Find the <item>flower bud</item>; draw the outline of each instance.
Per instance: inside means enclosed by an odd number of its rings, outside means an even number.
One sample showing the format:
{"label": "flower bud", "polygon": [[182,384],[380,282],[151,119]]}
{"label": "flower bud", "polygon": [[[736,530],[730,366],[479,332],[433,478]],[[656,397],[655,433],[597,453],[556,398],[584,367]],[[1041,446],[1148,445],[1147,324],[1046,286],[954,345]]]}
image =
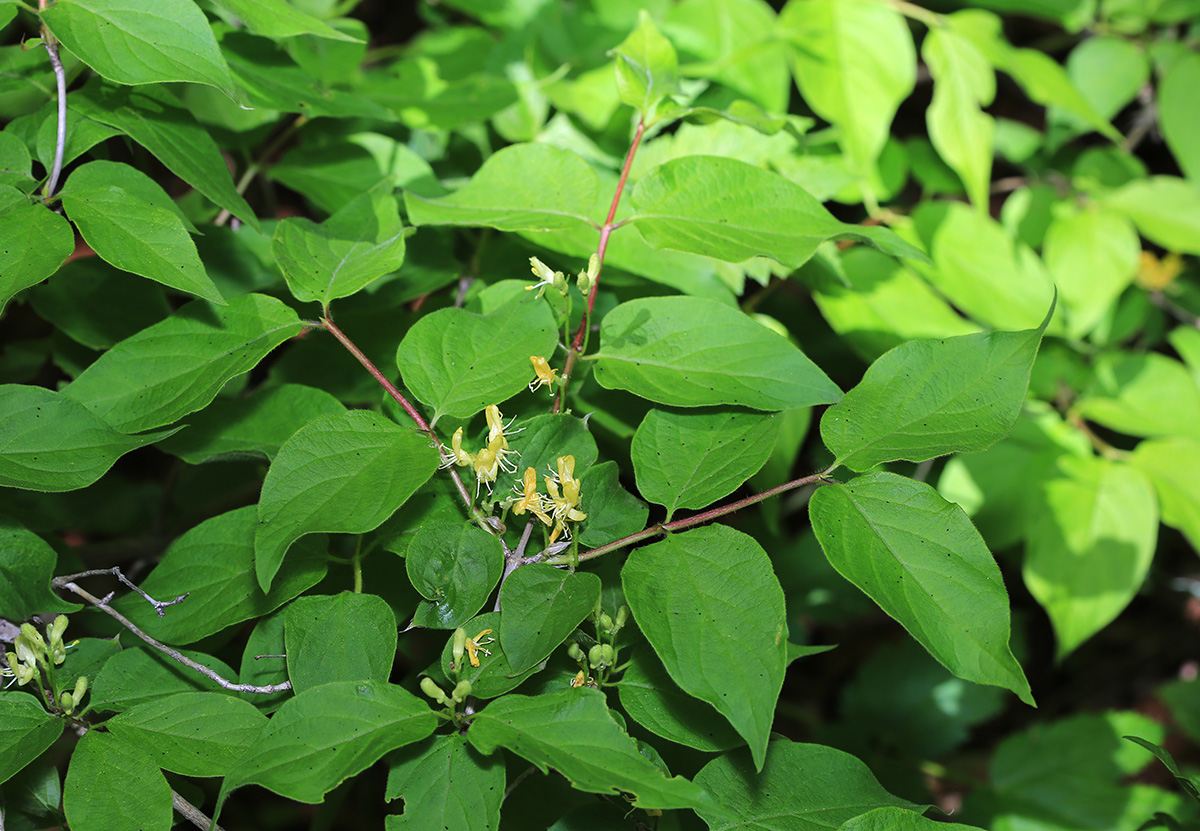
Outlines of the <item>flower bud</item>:
{"label": "flower bud", "polygon": [[63,692],[60,697],[60,703],[62,708],[68,715],[72,713],[74,709],[75,701],[73,694],[70,692]]}
{"label": "flower bud", "polygon": [[73,693],[74,700],[78,703],[82,698],[86,692],[88,687],[88,680],[86,676],[81,676],[77,679]]}
{"label": "flower bud", "polygon": [[568,646],[568,654],[571,659],[577,662],[583,662],[586,658],[585,654],[581,648],[577,643],[573,642]]}
{"label": "flower bud", "polygon": [[622,628],[628,620],[630,612],[629,607],[625,605],[623,605],[618,609],[613,630],[614,634]]}
{"label": "flower bud", "polygon": [[590,666],[594,669],[599,669],[608,665],[604,658],[604,645],[598,644],[591,647],[588,653],[588,661]]}
{"label": "flower bud", "polygon": [[453,702],[460,703],[464,701],[471,694],[472,688],[471,682],[466,680],[461,680],[455,687],[451,696]]}
{"label": "flower bud", "polygon": [[606,634],[611,634],[614,624],[612,617],[606,613],[602,612],[599,616],[598,623],[599,628]]}
{"label": "flower bud", "polygon": [[30,623],[23,623],[20,628],[21,634],[29,645],[36,653],[41,653],[36,656],[43,659],[47,650],[47,646],[42,634],[35,629]]}
{"label": "flower bud", "polygon": [[460,627],[453,632],[452,657],[453,666],[456,672],[461,666],[461,662],[464,655],[467,636],[466,631]]}
{"label": "flower bud", "polygon": [[581,270],[577,276],[577,286],[581,294],[586,298],[590,291],[592,283],[592,279],[586,271]]}
{"label": "flower bud", "polygon": [[423,693],[439,704],[446,704],[448,700],[443,690],[429,676],[421,678],[420,687]]}
{"label": "flower bud", "polygon": [[604,666],[612,666],[615,662],[616,655],[614,647],[609,644],[601,644],[601,657]]}
{"label": "flower bud", "polygon": [[68,618],[64,615],[58,615],[47,629],[50,640],[51,648],[56,643],[61,643],[63,639],[63,635],[68,624]]}
{"label": "flower bud", "polygon": [[562,271],[555,271],[553,277],[553,286],[562,296],[567,297],[569,290],[569,286],[566,277]]}

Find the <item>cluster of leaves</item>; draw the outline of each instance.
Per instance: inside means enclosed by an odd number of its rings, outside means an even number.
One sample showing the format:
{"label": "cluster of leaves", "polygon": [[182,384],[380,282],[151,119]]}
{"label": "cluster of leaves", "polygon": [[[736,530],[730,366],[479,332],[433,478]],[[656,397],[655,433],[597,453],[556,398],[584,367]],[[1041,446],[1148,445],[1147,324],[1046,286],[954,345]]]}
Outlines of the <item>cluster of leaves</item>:
{"label": "cluster of leaves", "polygon": [[[1200,547],[1200,286],[1190,257],[1200,256],[1199,3],[995,2],[1060,35],[1061,55],[1015,45],[996,12],[976,8],[938,13],[898,0],[664,0],[635,4],[445,0],[420,7],[425,28],[406,44],[381,43],[354,0],[155,0],[153,12],[116,0],[1,1],[0,22],[19,44],[0,47],[0,304],[6,327],[0,381],[0,627],[16,645],[0,701],[0,806],[6,829],[66,823],[79,831],[170,828],[176,810],[196,824],[273,825],[250,786],[313,805],[326,828],[357,784],[386,769],[385,795],[355,800],[361,819],[395,829],[779,828],[928,829],[934,797],[920,777],[963,783],[951,755],[1012,694],[1032,706],[1001,564],[1048,614],[1061,660],[1117,619],[1146,580],[1162,522]],[[1005,736],[966,798],[960,828],[1127,829],[1194,823],[1196,784],[1164,748],[1164,726],[1132,711],[1074,714]],[[806,724],[806,693],[780,694],[832,647],[813,643],[823,626],[871,617],[876,608],[912,636],[874,651],[841,693],[841,720]],[[1185,731],[1200,736],[1200,690],[1181,680],[1160,692]],[[86,582],[124,569],[140,590],[114,599]],[[1125,781],[1158,756],[1179,789]],[[998,88],[1036,117],[1037,126],[996,116]],[[898,139],[892,120],[909,105],[926,129]],[[65,648],[62,615],[89,634]],[[802,724],[789,738],[771,731],[782,714]],[[1157,133],[1170,153],[1137,153]]]}

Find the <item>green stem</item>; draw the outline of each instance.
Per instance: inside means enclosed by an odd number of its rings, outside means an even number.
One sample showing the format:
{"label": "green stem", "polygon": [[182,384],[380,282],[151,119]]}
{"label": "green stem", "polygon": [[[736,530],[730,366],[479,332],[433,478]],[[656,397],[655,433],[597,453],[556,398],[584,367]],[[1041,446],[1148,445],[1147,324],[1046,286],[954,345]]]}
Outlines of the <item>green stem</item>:
{"label": "green stem", "polygon": [[[291,136],[298,129],[307,122],[308,116],[300,115],[291,122],[259,156],[257,160],[251,163],[243,173],[236,185],[236,190],[239,195],[243,194],[253,180],[262,170],[270,159]],[[227,209],[222,209],[215,219],[213,224],[218,227],[222,226],[227,222],[231,215]]]}
{"label": "green stem", "polygon": [[359,535],[356,540],[355,550],[352,556],[351,561],[353,572],[353,593],[361,595],[363,586],[362,573],[362,564],[361,549],[362,535]]}

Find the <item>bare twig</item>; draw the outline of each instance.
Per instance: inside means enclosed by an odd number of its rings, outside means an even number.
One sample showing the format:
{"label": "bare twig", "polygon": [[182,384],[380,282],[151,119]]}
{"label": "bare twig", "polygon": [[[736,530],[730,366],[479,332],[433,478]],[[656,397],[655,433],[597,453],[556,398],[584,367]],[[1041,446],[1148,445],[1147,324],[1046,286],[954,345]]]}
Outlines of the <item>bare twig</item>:
{"label": "bare twig", "polygon": [[224,678],[211,669],[197,662],[150,636],[121,614],[109,606],[107,600],[98,598],[70,581],[59,584],[56,579],[55,587],[69,590],[98,608],[115,619],[136,636],[174,660],[206,676],[222,687],[231,691],[260,694],[268,694],[290,690],[292,684],[288,681],[272,685],[255,685],[234,683]]}
{"label": "bare twig", "polygon": [[195,826],[206,831],[223,831],[220,825],[215,823],[201,811],[186,800],[172,789],[173,808]]}
{"label": "bare twig", "polygon": [[[81,578],[94,576],[109,575],[116,576],[120,582],[139,594],[154,607],[159,618],[163,618],[165,614],[165,609],[181,602],[189,596],[190,592],[183,594],[169,601],[158,601],[124,576],[119,567],[114,567],[106,569],[94,569],[74,574],[57,577],[52,582],[53,587],[58,588],[64,587],[69,583]],[[105,598],[105,603],[110,599],[111,595]]]}
{"label": "bare twig", "polygon": [[510,552],[506,549],[506,555],[505,566],[498,586],[496,600],[492,611],[501,612],[500,592],[503,587],[504,583],[512,572],[523,563],[524,554],[534,526],[536,521],[532,518],[528,520],[516,549]]}
{"label": "bare twig", "polygon": [[59,55],[58,44],[52,35],[43,28],[43,44],[49,56],[56,81],[58,104],[57,112],[58,116],[55,154],[50,175],[43,192],[47,200],[53,195],[62,171],[66,138],[66,80],[65,71]]}

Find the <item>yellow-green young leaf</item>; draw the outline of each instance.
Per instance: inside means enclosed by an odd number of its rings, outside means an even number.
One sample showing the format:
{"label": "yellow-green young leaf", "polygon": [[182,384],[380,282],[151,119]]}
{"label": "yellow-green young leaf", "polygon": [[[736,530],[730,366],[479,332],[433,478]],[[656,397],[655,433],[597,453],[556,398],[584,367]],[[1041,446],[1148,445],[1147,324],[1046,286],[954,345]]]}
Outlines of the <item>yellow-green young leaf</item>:
{"label": "yellow-green young leaf", "polygon": [[318,301],[326,308],[332,300],[354,294],[378,278],[399,268],[405,257],[405,235],[395,198],[388,192],[376,189],[361,194],[320,225],[303,218],[286,218],[277,224],[272,243],[272,251],[293,295],[300,301]]}
{"label": "yellow-green young leaf", "polygon": [[0,617],[13,621],[22,621],[36,613],[73,612],[80,608],[79,604],[68,603],[54,594],[50,587],[57,563],[57,554],[47,542],[11,517],[0,514],[0,547],[5,553],[0,562]]}
{"label": "yellow-green young leaf", "polygon": [[289,548],[299,538],[312,532],[363,533],[378,527],[436,471],[440,459],[425,436],[399,426],[376,413],[361,410],[319,417],[297,432],[281,447],[264,480],[258,509],[259,523],[255,538],[255,568],[260,586],[267,592]]}
{"label": "yellow-green young leaf", "polygon": [[400,687],[378,681],[323,683],[288,700],[274,715],[249,751],[232,766],[222,783],[218,801],[218,808],[233,789],[255,783],[289,799],[310,804],[320,803],[324,795],[346,779],[357,774],[394,749],[421,740],[433,732],[439,722],[425,702]]}
{"label": "yellow-green young leaf", "polygon": [[342,592],[332,596],[310,596],[297,599],[285,609],[285,647],[289,678],[296,693],[330,682],[371,680],[386,682],[391,672],[397,645],[396,617],[384,599],[376,594]]}
{"label": "yellow-green young leaf", "polygon": [[601,347],[594,371],[597,382],[608,389],[623,389],[658,403],[683,407],[729,404],[768,411],[836,402],[842,393],[815,363],[784,338],[733,309],[710,299],[691,297],[639,298],[619,305],[605,316],[601,325]]}
{"label": "yellow-green young leaf", "polygon": [[1067,330],[1070,337],[1079,339],[1096,327],[1137,273],[1141,252],[1141,243],[1131,221],[1109,209],[1083,211],[1052,220],[1045,237],[1043,255],[1048,270],[1060,293],[1067,317]]}
{"label": "yellow-green young leaf", "polygon": [[85,63],[106,78],[120,84],[131,85],[185,81],[213,86],[235,99],[233,82],[205,15],[191,0],[157,0],[152,8],[134,0],[64,0],[44,9],[40,15],[52,34]]}
{"label": "yellow-green young leaf", "polygon": [[639,14],[638,25],[624,41],[609,53],[616,56],[616,76],[618,92],[622,102],[638,110],[641,120],[649,124],[655,122],[657,106],[663,99],[679,91],[677,55],[674,48],[656,27],[648,10],[642,9]]}
{"label": "yellow-green young leaf", "polygon": [[[839,831],[944,831],[944,823],[929,819],[912,810],[907,810],[897,807],[885,807],[872,810],[846,821],[839,827]],[[955,823],[956,831],[985,831],[977,827]]]}
{"label": "yellow-green young leaf", "polygon": [[184,692],[162,697],[133,707],[105,722],[108,731],[144,750],[159,768],[187,776],[208,777],[222,776],[253,744],[267,723],[267,719],[253,705],[230,694],[207,692]]}
{"label": "yellow-green young leaf", "polygon": [[810,517],[815,534],[831,564],[903,626],[938,661],[963,680],[1008,688],[1032,706],[1030,686],[1009,647],[1010,617],[1008,598],[998,566],[973,525],[959,506],[948,502],[928,485],[890,473],[872,473],[842,485],[818,488],[810,503]]}
{"label": "yellow-green young leaf", "polygon": [[1102,204],[1130,218],[1143,236],[1172,252],[1200,255],[1200,190],[1194,183],[1178,177],[1161,175],[1134,181],[1102,197]]}
{"label": "yellow-green young leaf", "polygon": [[255,506],[250,505],[211,518],[194,527],[174,541],[149,576],[139,582],[145,592],[155,597],[171,598],[188,593],[187,601],[171,607],[170,613],[159,619],[153,607],[136,594],[128,593],[114,601],[113,606],[154,637],[171,644],[189,644],[246,620],[263,616],[317,583],[324,577],[327,569],[327,553],[317,537],[299,544],[267,594],[259,588],[254,569],[254,540],[257,518]]}
{"label": "yellow-green young leaf", "polygon": [[653,733],[674,742],[706,752],[718,752],[743,745],[744,741],[726,720],[718,717],[712,706],[683,692],[671,678],[661,663],[649,649],[637,648],[620,679],[618,690],[622,707],[636,723]]}
{"label": "yellow-green young leaf", "polygon": [[837,238],[853,239],[870,244],[891,255],[924,260],[926,255],[881,226],[867,227],[839,222],[806,190],[778,174],[732,158],[713,156],[686,156],[666,162],[640,178],[631,198],[635,213],[629,220],[650,246],[698,254],[729,262],[742,262],[756,256],[767,256],[793,269],[807,261],[822,241]]}
{"label": "yellow-green young leaf", "polygon": [[1130,462],[1149,477],[1157,493],[1163,522],[1183,533],[1196,551],[1200,554],[1200,475],[1200,440],[1194,438],[1173,437],[1140,442],[1130,456]]}
{"label": "yellow-green young leaf", "polygon": [[413,614],[412,625],[432,628],[453,629],[461,625],[478,613],[499,581],[504,569],[504,551],[500,539],[471,523],[427,522],[418,528],[407,550],[405,566],[412,585],[424,598]]}
{"label": "yellow-green young leaf", "polygon": [[41,387],[14,384],[0,386],[0,434],[5,437],[0,453],[0,486],[47,492],[69,491],[85,487],[96,481],[124,454],[162,438],[171,431],[131,437],[117,430],[82,404],[63,393],[57,393]]}
{"label": "yellow-green young leaf", "polygon": [[171,790],[161,770],[142,749],[112,734],[90,729],[74,749],[64,785],[63,808],[69,824],[75,828],[103,828],[112,831],[169,831],[173,821]]}
{"label": "yellow-green young leaf", "polygon": [[74,247],[74,236],[69,222],[44,206],[30,201],[26,196],[10,186],[0,184],[0,314],[15,293],[38,283],[54,274],[70,255]]}
{"label": "yellow-green young leaf", "polygon": [[1081,415],[1106,427],[1132,436],[1182,436],[1200,438],[1200,381],[1185,365],[1162,354],[1104,353],[1097,358],[1088,384],[1076,405]]}
{"label": "yellow-green young leaf", "polygon": [[1200,182],[1200,118],[1194,105],[1195,92],[1200,85],[1200,55],[1187,54],[1172,63],[1160,82],[1156,101],[1160,128],[1167,143],[1180,167],[1193,184]]}
{"label": "yellow-green young leaf", "polygon": [[168,318],[125,339],[97,359],[63,390],[63,395],[76,400],[117,429],[130,433],[168,424],[209,404],[228,380],[251,369],[277,345],[300,332],[302,326],[295,312],[278,300],[258,293],[234,298],[228,305],[215,307],[201,300],[186,304]]}
{"label": "yellow-green young leaf", "polygon": [[164,87],[125,88],[96,81],[68,96],[68,107],[97,122],[117,129],[145,148],[174,173],[214,203],[257,230],[259,222],[252,209],[236,189],[229,169],[219,147],[206,130]]}
{"label": "yellow-green young leaf", "polygon": [[933,97],[927,113],[929,137],[937,152],[960,177],[976,210],[982,213],[987,211],[995,125],[994,119],[980,109],[991,103],[995,93],[995,79],[993,69],[986,59],[969,40],[949,28],[933,28],[927,35],[922,47],[922,55],[934,79]]}
{"label": "yellow-green young leaf", "polygon": [[920,811],[924,808],[892,795],[883,788],[865,764],[851,754],[823,745],[795,743],[781,738],[768,745],[766,766],[758,771],[745,751],[727,754],[710,761],[696,776],[696,782],[712,794],[729,815],[725,817],[703,809],[696,811],[708,824],[711,831],[732,831],[748,828],[764,831],[819,831],[837,828],[842,822],[873,808],[891,806]]}
{"label": "yellow-green young leaf", "polygon": [[791,0],[778,19],[781,33],[790,42],[793,73],[806,103],[821,117],[840,128],[840,144],[861,174],[866,174],[880,154],[898,105],[913,91],[916,75],[916,56],[912,36],[902,14],[884,4],[845,2],[837,0]]}
{"label": "yellow-green young leaf", "polygon": [[449,195],[430,200],[405,190],[405,203],[409,220],[414,226],[433,225],[487,226],[504,231],[529,231],[562,230],[587,227],[598,193],[598,177],[581,157],[570,151],[539,143],[511,145],[489,157],[466,185]]}
{"label": "yellow-green young leaf", "polygon": [[501,805],[505,790],[505,767],[502,757],[485,757],[468,744],[465,735],[455,732],[448,735],[438,735],[401,749],[387,757],[388,774],[385,798],[388,802],[402,797],[405,811],[400,815],[390,814],[385,819],[385,831],[496,831],[499,825]]}
{"label": "yellow-green young leaf", "polygon": [[506,622],[501,631],[502,646],[509,662],[518,673],[546,659],[595,609],[600,598],[601,582],[597,575],[586,572],[567,572],[546,564],[534,563],[519,568],[508,577],[501,590],[502,621]]}
{"label": "yellow-green young leaf", "polygon": [[836,464],[844,464],[856,471],[864,471],[884,462],[903,460],[918,462],[951,453],[981,451],[1009,434],[1020,413],[1036,354],[1050,313],[1039,328],[1025,331],[980,333],[939,340],[910,341],[886,353],[869,367],[861,382],[821,417],[821,435],[827,447],[836,455]]}
{"label": "yellow-green young leaf", "polygon": [[5,782],[37,758],[58,739],[66,725],[66,721],[48,712],[35,698],[23,693],[0,693],[0,783]]}
{"label": "yellow-green young leaf", "polygon": [[762,467],[772,453],[782,421],[774,415],[723,408],[718,410],[688,411],[683,412],[651,409],[644,418],[633,439],[631,450],[638,490],[645,499],[667,507],[667,521],[678,508],[702,508],[734,491]]}
{"label": "yellow-green young leaf", "polygon": [[683,691],[713,705],[750,745],[756,768],[761,771],[774,714],[787,662],[784,596],[766,553],[753,538],[725,526],[714,525],[678,534],[632,552],[622,570],[622,585],[634,618],[673,679]]}
{"label": "yellow-green young leaf", "polygon": [[266,38],[279,39],[302,35],[312,35],[316,37],[356,42],[361,40],[337,30],[325,22],[307,14],[284,0],[218,0],[218,4],[231,12],[251,30]]}
{"label": "yellow-green young leaf", "polygon": [[1041,483],[1041,498],[1032,508],[1025,527],[1026,551],[1023,573],[1026,586],[1050,617],[1058,642],[1057,656],[1061,659],[1117,617],[1140,588],[1154,554],[1159,518],[1154,488],[1144,474],[1134,466],[1097,457],[1062,456],[1057,460],[1057,470]]}
{"label": "yellow-green young leaf", "polygon": [[551,767],[566,777],[577,790],[603,794],[633,794],[635,806],[646,809],[704,808],[714,812],[721,810],[706,792],[682,777],[667,778],[662,771],[640,753],[636,744],[614,720],[599,690],[579,688],[535,696],[511,695],[492,703],[473,719],[466,737],[473,747],[490,756],[500,746],[527,760],[544,772]]}
{"label": "yellow-green young leaf", "polygon": [[397,351],[397,362],[403,381],[417,399],[433,409],[432,424],[445,415],[460,418],[472,416],[491,404],[499,404],[521,391],[531,380],[533,372],[529,359],[531,355],[550,356],[555,348],[557,334],[553,316],[548,305],[529,292],[489,314],[477,315],[460,308],[443,309],[421,318],[406,334]]}

